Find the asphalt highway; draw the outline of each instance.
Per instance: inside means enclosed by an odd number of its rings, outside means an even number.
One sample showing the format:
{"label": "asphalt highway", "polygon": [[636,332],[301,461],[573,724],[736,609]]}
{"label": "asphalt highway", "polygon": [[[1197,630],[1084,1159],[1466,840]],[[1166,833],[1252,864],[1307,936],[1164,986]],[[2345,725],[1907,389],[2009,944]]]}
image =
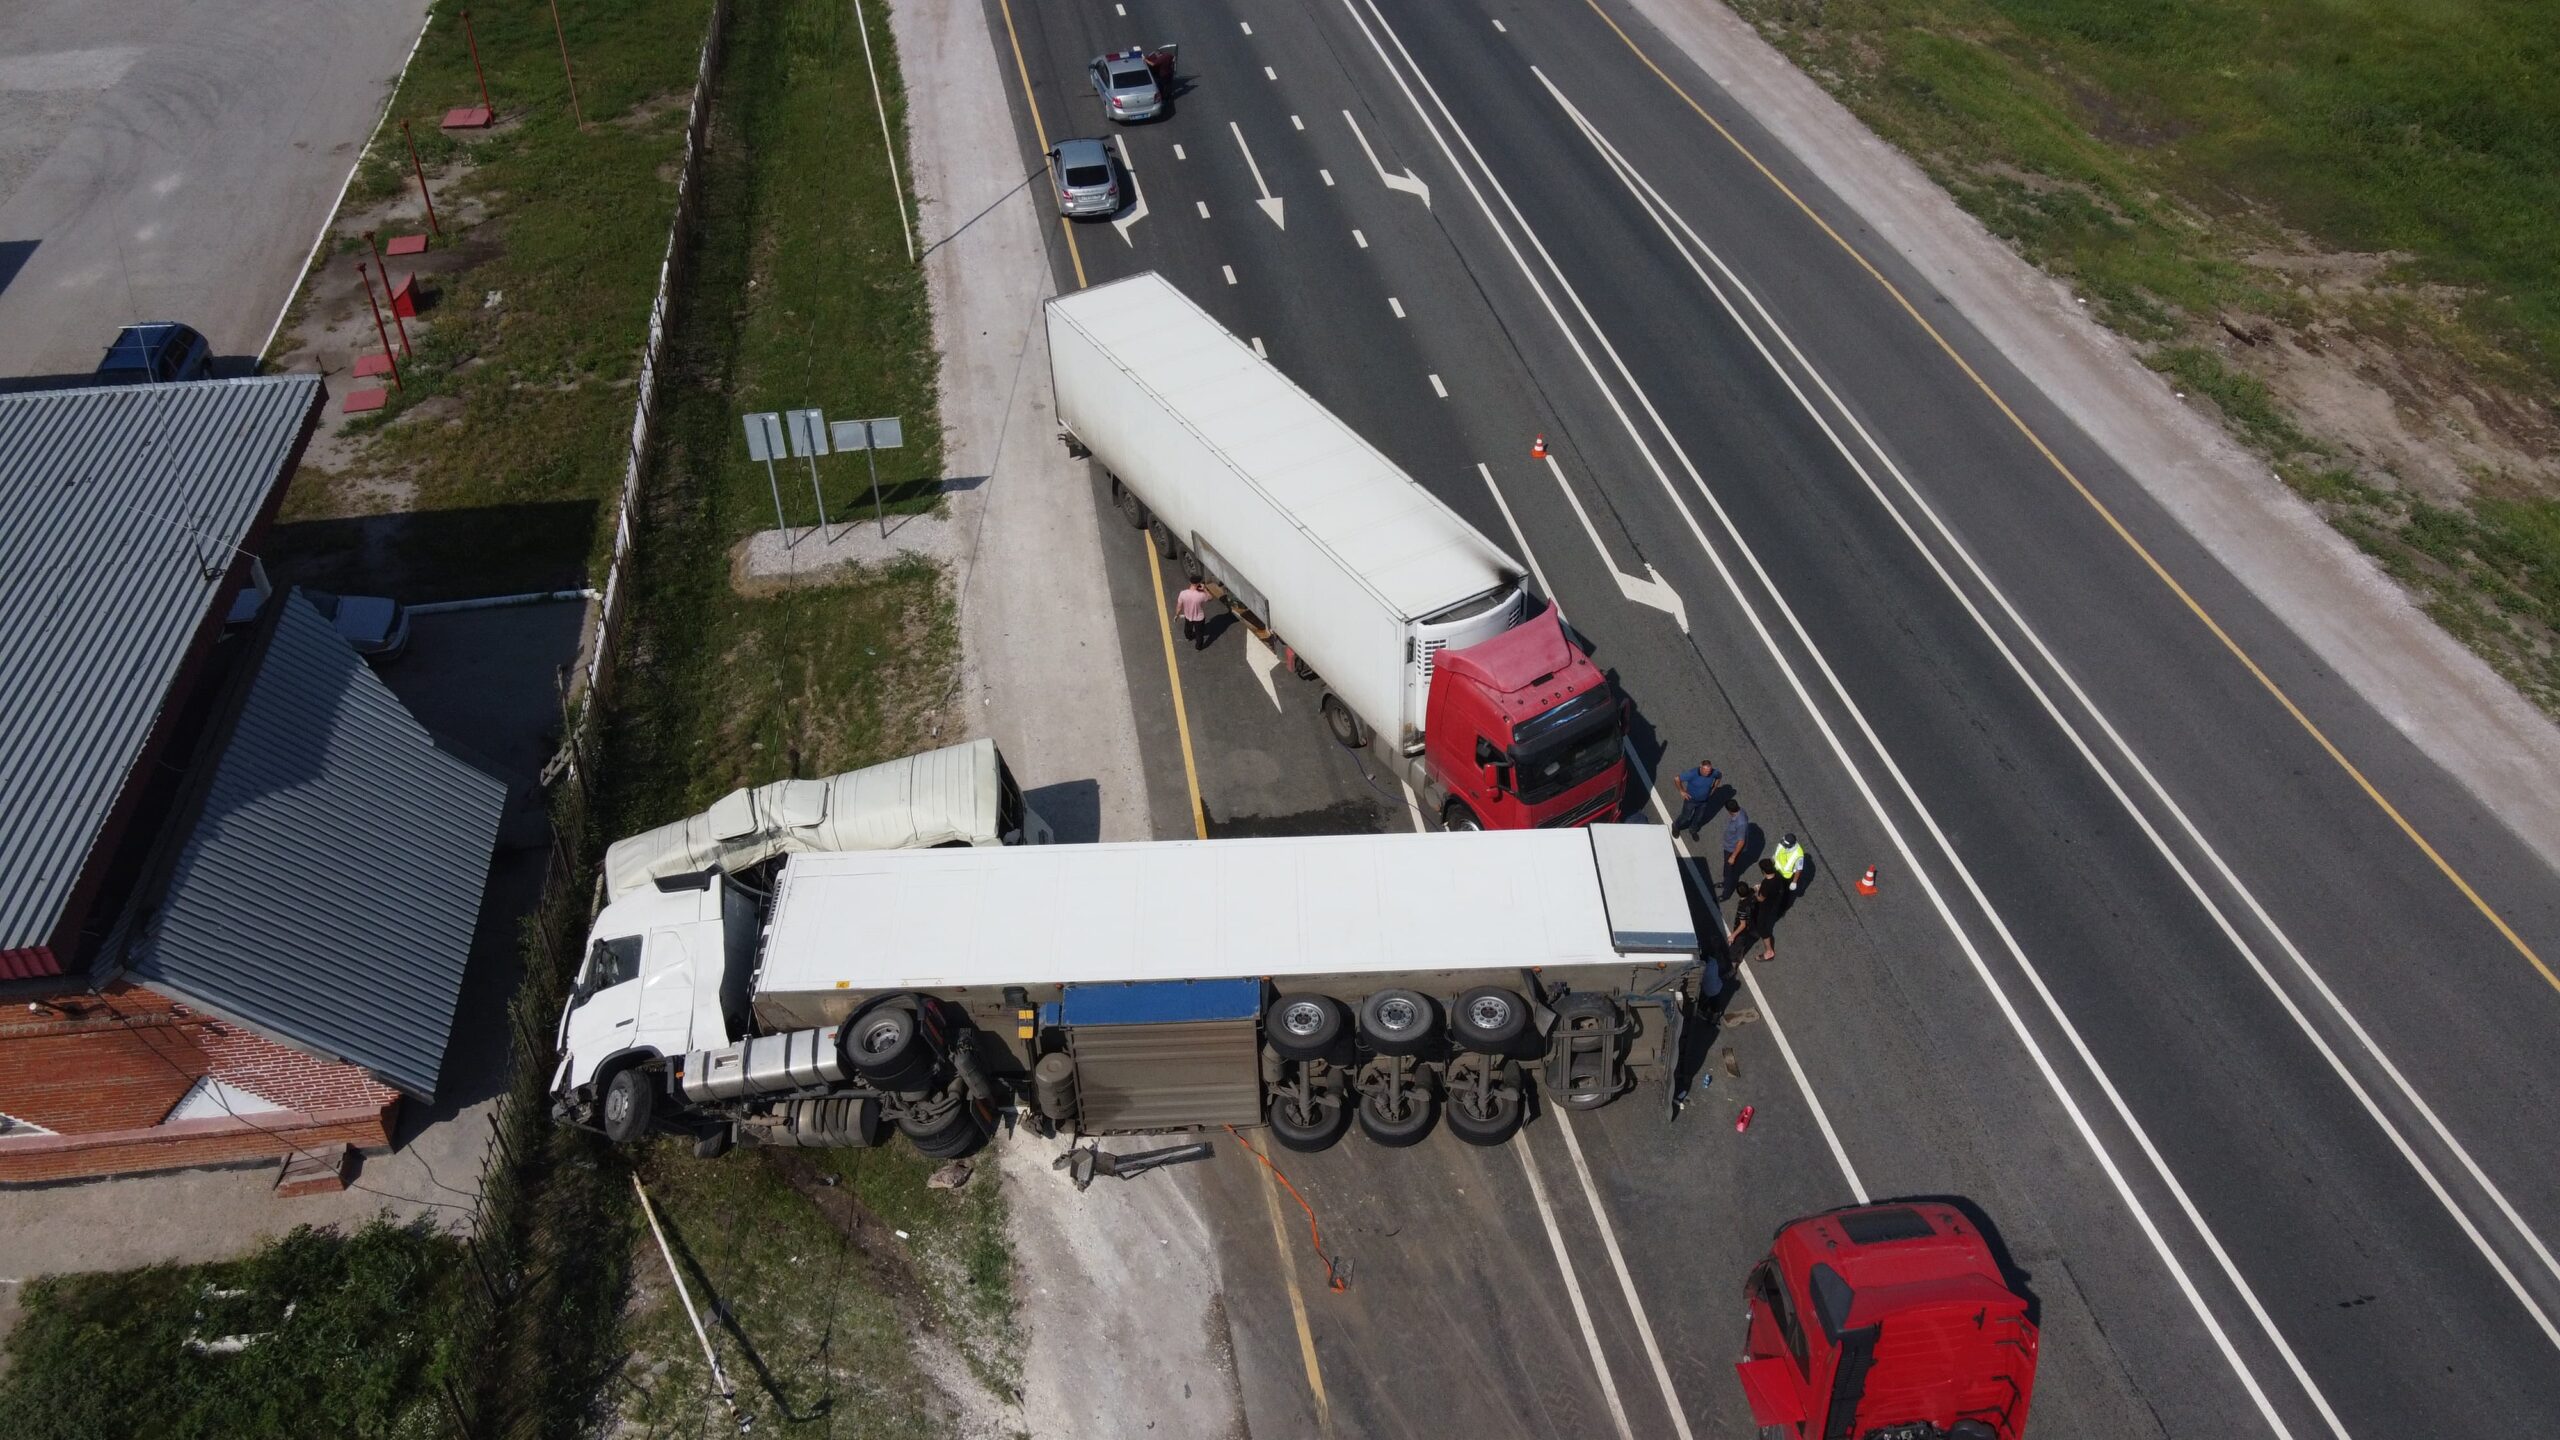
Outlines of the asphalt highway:
{"label": "asphalt highway", "polygon": [[[2560,1113],[2549,1059],[2560,994],[2534,959],[2560,956],[2560,887],[2550,869],[2313,656],[1893,253],[1670,45],[1623,7],[1339,0],[990,2],[1030,170],[1045,138],[1112,133],[1145,204],[1054,234],[1061,288],[1159,270],[1533,570],[1637,710],[1635,749],[1647,770],[1716,759],[1763,828],[1804,836],[1816,870],[1769,963],[1752,965],[1679,1120],[1656,1088],[1485,1152],[1437,1135],[1417,1150],[1278,1157],[1352,1278],[1332,1292],[1295,1201],[1244,1157],[1206,1169],[1240,1374],[1256,1434],[1707,1435],[1750,1431],[1736,1382],[1741,1276],[1782,1220],[1865,1196],[1959,1196],[1996,1226],[2046,1333],[2033,1433],[2077,1436],[2522,1434],[2560,1411]],[[1237,628],[1196,654],[1167,643],[1160,602],[1175,580],[1100,506],[1161,836],[1195,834],[1186,746],[1209,834],[1364,829],[1417,824],[1392,782],[1323,735],[1308,691]],[[1168,120],[1113,128],[1083,78],[1099,51],[1176,40],[1185,85]]]}

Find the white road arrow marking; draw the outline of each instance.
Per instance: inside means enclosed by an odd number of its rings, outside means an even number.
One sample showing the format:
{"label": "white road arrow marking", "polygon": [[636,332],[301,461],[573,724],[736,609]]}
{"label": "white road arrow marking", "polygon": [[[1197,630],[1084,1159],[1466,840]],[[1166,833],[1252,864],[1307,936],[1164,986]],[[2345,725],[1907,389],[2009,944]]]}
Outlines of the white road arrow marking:
{"label": "white road arrow marking", "polygon": [[1129,233],[1130,228],[1148,215],[1148,208],[1136,168],[1128,152],[1125,134],[1113,137],[1118,142],[1123,167],[1129,175],[1136,202],[1127,216],[1115,218],[1111,223],[1127,245],[1134,249],[1134,241]]}
{"label": "white road arrow marking", "polygon": [[1551,452],[1546,463],[1604,563],[1610,567],[1625,598],[1672,615],[1684,635],[1689,632],[1684,603],[1675,591],[1649,563],[1645,566],[1650,579],[1639,579],[1617,568],[1578,496],[1561,472],[1560,466]]}
{"label": "white road arrow marking", "polygon": [[1285,230],[1282,199],[1273,196],[1263,178],[1237,123],[1230,121],[1230,129],[1244,157],[1261,197],[1257,203],[1275,224]]}
{"label": "white road arrow marking", "polygon": [[1415,194],[1429,209],[1430,197],[1428,186],[1414,175],[1409,166],[1402,175],[1390,174],[1378,159],[1373,148],[1350,111],[1344,109],[1342,113],[1382,181],[1388,188]]}
{"label": "white road arrow marking", "polygon": [[1268,643],[1246,630],[1244,652],[1246,661],[1277,712],[1283,709],[1278,697],[1273,676],[1281,660]]}

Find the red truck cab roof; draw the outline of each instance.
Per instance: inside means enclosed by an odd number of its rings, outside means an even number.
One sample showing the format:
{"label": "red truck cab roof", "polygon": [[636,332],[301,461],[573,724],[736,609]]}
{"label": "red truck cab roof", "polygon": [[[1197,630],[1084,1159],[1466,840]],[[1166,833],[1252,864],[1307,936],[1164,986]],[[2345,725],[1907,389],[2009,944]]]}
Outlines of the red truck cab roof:
{"label": "red truck cab roof", "polygon": [[1461,650],[1444,651],[1435,660],[1435,676],[1463,677],[1473,682],[1498,715],[1510,725],[1541,715],[1603,680],[1600,672],[1564,633],[1558,612],[1551,608],[1505,632]]}
{"label": "red truck cab roof", "polygon": [[1751,1314],[1747,1356],[1739,1368],[1758,1423],[1811,1440],[1865,1440],[1871,1436],[2018,1440],[2025,1423],[2039,1341],[2024,1298],[2009,1287],[1987,1241],[1959,1209],[1938,1202],[1857,1207],[1806,1217],[1781,1228],[1745,1290]]}

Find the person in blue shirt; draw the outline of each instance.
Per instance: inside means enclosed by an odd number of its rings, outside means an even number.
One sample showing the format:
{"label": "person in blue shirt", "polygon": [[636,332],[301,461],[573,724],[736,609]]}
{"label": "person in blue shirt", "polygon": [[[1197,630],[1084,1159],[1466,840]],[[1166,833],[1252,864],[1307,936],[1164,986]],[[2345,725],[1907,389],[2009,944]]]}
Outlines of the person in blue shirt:
{"label": "person in blue shirt", "polygon": [[1697,840],[1713,812],[1711,801],[1722,783],[1721,772],[1708,760],[1701,760],[1695,767],[1680,774],[1676,782],[1683,797],[1683,804],[1671,826],[1675,837],[1685,834],[1692,840]]}
{"label": "person in blue shirt", "polygon": [[1734,894],[1742,874],[1742,858],[1751,834],[1752,822],[1738,800],[1729,796],[1723,805],[1726,818],[1723,834],[1723,852],[1722,875],[1718,896],[1719,904]]}

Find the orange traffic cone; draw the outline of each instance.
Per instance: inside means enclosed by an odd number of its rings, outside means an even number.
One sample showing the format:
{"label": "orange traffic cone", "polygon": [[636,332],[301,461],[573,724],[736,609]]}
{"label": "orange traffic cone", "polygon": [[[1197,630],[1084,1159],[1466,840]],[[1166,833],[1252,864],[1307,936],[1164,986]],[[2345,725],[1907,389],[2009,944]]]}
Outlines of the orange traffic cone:
{"label": "orange traffic cone", "polygon": [[1548,453],[1547,446],[1542,432],[1535,437],[1531,452],[1531,459],[1545,459]]}
{"label": "orange traffic cone", "polygon": [[1870,864],[1856,884],[1857,893],[1870,896],[1878,894],[1877,874],[1876,867]]}

